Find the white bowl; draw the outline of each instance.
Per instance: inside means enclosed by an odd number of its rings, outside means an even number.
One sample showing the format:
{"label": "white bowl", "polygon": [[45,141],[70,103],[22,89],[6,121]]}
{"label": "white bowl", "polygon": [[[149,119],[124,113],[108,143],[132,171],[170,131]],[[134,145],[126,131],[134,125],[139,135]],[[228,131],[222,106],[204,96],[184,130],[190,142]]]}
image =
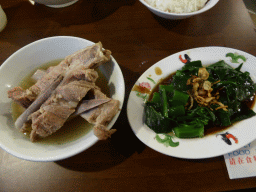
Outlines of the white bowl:
{"label": "white bowl", "polygon": [[[12,88],[18,85],[23,78],[30,72],[37,67],[45,63],[58,59],[62,59],[66,56],[71,54],[78,50],[79,50],[95,43],[81,38],[66,36],[58,36],[56,37],[52,37],[39,40],[25,46],[17,51],[6,60],[0,67],[0,105],[1,109],[0,114],[0,147],[11,154],[22,159],[34,161],[55,161],[70,157],[83,151],[90,147],[98,141],[97,137],[91,131],[76,139],[62,144],[52,143],[48,144],[40,142],[33,143],[25,136],[16,129],[12,117],[11,106],[12,100],[7,97],[7,91]],[[100,70],[107,79],[109,84],[111,97],[120,101],[120,110],[122,107],[124,98],[125,88],[123,76],[119,66],[113,57],[112,57],[110,62],[99,67]],[[108,127],[110,129],[118,118],[120,111],[110,123]]]}
{"label": "white bowl", "polygon": [[144,5],[153,13],[160,17],[167,19],[176,20],[188,18],[192,16],[197,15],[209,10],[210,9],[217,4],[219,0],[209,0],[205,6],[201,9],[197,11],[189,13],[183,13],[177,14],[179,13],[173,13],[165,12],[153,7],[143,0],[140,0],[140,2]]}
{"label": "white bowl", "polygon": [[50,7],[56,8],[60,8],[69,6],[77,2],[79,0],[32,0],[35,2],[41,4],[43,4]]}

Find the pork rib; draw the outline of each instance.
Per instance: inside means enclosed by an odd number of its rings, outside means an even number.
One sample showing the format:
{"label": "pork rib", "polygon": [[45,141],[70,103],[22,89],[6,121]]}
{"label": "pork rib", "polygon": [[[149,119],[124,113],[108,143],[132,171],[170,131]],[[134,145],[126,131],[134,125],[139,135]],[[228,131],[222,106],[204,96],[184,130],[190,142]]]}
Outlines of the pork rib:
{"label": "pork rib", "polygon": [[[77,106],[80,101],[87,94],[89,90],[94,89],[99,89],[95,84],[95,82],[98,77],[98,75],[96,71],[92,69],[86,69],[82,66],[80,66],[70,72],[67,76],[55,90],[52,94],[40,108],[40,109],[29,116],[32,121],[32,131],[30,137],[31,141],[35,141],[39,137],[46,137],[57,131],[57,130],[61,128],[71,114],[74,113]],[[85,75],[78,76],[82,78],[80,79],[74,78],[78,71],[79,72],[83,71]],[[88,81],[88,75],[90,78],[91,82]]]}
{"label": "pork rib", "polygon": [[[104,103],[84,113],[81,116],[94,125],[93,132],[100,139],[107,139],[117,130],[107,130],[107,126],[119,110],[119,101],[109,98],[99,90],[101,89],[94,84],[98,76],[97,72],[93,69],[110,60],[111,51],[107,50],[103,50],[101,42],[98,43],[78,51],[73,54],[66,57],[59,65],[50,67],[46,71],[38,70],[33,78],[36,78],[36,83],[28,89],[24,91],[21,87],[16,87],[8,91],[8,96],[26,108],[33,108],[32,113],[33,114],[25,113],[25,120],[21,129],[21,131],[26,132],[29,125],[28,120],[31,122],[32,129],[30,136],[31,141],[35,141],[40,137],[46,137],[52,134],[62,127],[67,120],[75,111],[81,100],[86,96],[89,91],[94,93],[94,100],[104,100]],[[47,100],[43,103],[39,109],[35,111],[34,104],[38,103],[36,99],[44,96],[43,94],[48,87],[54,83],[59,76],[63,76],[64,77],[62,81]],[[22,123],[19,122],[19,128]]]}
{"label": "pork rib", "polygon": [[61,82],[63,77],[60,75],[53,83],[29,106],[18,118],[15,122],[15,124],[16,128],[20,129],[24,126],[22,125],[28,121],[28,119],[29,115],[38,110],[43,103],[49,98],[51,94],[56,88],[60,83]]}
{"label": "pork rib", "polygon": [[82,65],[86,68],[95,68],[102,64],[103,64],[110,60],[111,51],[107,50],[103,50],[101,41],[97,43],[80,50],[71,55],[68,56],[56,66],[50,68],[47,73],[40,78],[35,84],[28,89],[24,90],[20,87],[15,87],[8,91],[8,97],[18,103],[26,109],[37,97],[39,95],[56,80],[57,77],[61,74],[65,77],[65,73],[71,70],[78,65]]}
{"label": "pork rib", "polygon": [[[96,108],[92,109],[81,114],[79,115],[82,117],[90,123],[94,124],[93,131],[96,137],[97,136],[99,140],[104,140],[110,137],[116,130],[114,129],[109,130],[108,131],[107,126],[109,123],[118,112],[119,110],[120,101],[119,100],[111,99],[110,101],[101,105]],[[98,89],[94,89],[94,94],[96,99],[105,99],[108,97]]]}

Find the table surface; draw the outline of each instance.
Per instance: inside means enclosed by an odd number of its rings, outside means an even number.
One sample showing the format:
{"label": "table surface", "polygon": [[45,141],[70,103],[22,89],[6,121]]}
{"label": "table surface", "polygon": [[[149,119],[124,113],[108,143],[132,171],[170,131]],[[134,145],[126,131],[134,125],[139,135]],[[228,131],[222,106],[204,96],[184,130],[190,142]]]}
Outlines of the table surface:
{"label": "table surface", "polygon": [[22,47],[36,40],[47,37],[63,35],[80,37],[95,42],[101,41],[106,48],[112,51],[114,57],[120,66],[124,76],[126,87],[124,107],[114,127],[118,131],[108,140],[98,142],[87,150],[73,157],[57,162],[32,162],[19,159],[0,149],[0,191],[132,191],[167,191],[171,190],[210,191],[236,190],[256,187],[256,177],[230,180],[227,171],[223,156],[200,160],[186,160],[163,155],[149,148],[139,141],[132,131],[127,119],[126,108],[127,99],[133,85],[143,72],[158,61],[177,52],[195,47],[216,46],[230,47],[242,50],[256,56],[256,34],[253,28],[253,24],[242,0],[230,1],[221,1],[210,10],[200,15],[183,20],[176,21],[162,19],[154,15],[137,0],[110,1],[106,0],[81,0],[69,7],[58,9],[50,8],[40,4],[32,5],[29,1],[19,0],[11,0],[7,1],[1,0],[0,3],[8,18],[8,23],[6,27],[0,34],[0,65],[4,62],[9,56]]}

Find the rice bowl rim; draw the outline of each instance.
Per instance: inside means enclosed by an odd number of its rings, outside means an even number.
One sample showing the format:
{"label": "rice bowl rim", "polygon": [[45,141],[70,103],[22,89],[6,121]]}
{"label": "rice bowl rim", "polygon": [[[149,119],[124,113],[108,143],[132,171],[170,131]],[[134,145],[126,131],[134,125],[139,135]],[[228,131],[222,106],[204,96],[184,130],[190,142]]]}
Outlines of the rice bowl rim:
{"label": "rice bowl rim", "polygon": [[157,12],[161,12],[160,13],[172,16],[191,16],[202,13],[210,9],[216,5],[219,1],[220,0],[209,0],[205,5],[212,1],[213,1],[213,4],[207,8],[205,8],[205,6],[201,9],[200,10],[188,13],[172,13],[164,11],[161,10],[154,7],[150,5],[146,2],[144,1],[146,0],[139,0],[140,2],[150,9],[151,9]]}

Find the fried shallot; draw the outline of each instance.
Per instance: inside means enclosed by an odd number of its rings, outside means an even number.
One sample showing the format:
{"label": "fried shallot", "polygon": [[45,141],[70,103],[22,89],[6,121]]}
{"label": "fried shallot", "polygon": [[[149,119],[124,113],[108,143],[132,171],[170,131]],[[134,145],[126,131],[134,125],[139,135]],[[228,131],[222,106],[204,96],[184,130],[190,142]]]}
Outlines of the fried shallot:
{"label": "fried shallot", "polygon": [[218,91],[214,94],[212,94],[213,89],[212,86],[218,82],[211,83],[211,82],[207,80],[209,78],[209,74],[205,67],[201,67],[203,68],[199,68],[198,75],[199,76],[193,76],[187,80],[187,85],[191,85],[192,87],[192,89],[188,91],[188,93],[190,97],[190,105],[188,109],[189,111],[193,106],[194,101],[195,101],[201,106],[209,107],[209,109],[212,104],[216,104],[220,106],[215,109],[215,110],[224,109],[222,110],[228,111],[227,108],[229,106],[227,106],[222,103],[218,101],[219,97],[219,93]]}

